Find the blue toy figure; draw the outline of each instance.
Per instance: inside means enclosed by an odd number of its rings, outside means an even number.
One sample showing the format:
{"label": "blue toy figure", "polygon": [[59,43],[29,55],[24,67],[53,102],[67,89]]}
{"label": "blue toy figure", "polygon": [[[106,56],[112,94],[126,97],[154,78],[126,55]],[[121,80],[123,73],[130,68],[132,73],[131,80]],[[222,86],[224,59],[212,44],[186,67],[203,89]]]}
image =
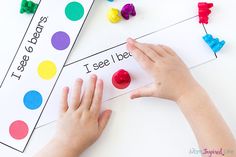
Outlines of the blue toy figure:
{"label": "blue toy figure", "polygon": [[210,34],[206,34],[203,38],[204,40],[209,46],[213,51],[215,53],[219,52],[225,44],[225,43],[224,39],[223,41],[219,41],[219,38],[212,38],[214,37]]}

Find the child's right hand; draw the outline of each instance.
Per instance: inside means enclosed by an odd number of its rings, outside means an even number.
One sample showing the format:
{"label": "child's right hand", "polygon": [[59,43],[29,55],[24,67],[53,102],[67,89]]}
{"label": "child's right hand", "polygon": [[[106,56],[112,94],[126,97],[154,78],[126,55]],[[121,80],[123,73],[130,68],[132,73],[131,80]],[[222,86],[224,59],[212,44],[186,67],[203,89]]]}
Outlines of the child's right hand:
{"label": "child's right hand", "polygon": [[141,97],[156,97],[168,99],[175,101],[178,101],[178,99],[194,89],[194,88],[199,86],[192,76],[190,72],[186,66],[183,62],[176,54],[173,50],[166,46],[162,45],[158,45],[146,44],[140,43],[132,39],[128,39],[127,43],[127,47],[134,57],[142,67],[146,71],[154,78],[154,82],[152,85],[135,90],[131,94],[131,98],[133,99]]}
{"label": "child's right hand", "polygon": [[[132,99],[140,97],[158,97],[172,100],[177,102],[178,105],[188,121],[194,132],[201,150],[216,150],[216,152],[223,150],[229,150],[233,152],[225,155],[225,156],[230,157],[235,157],[236,145],[234,137],[229,128],[221,116],[217,111],[216,107],[207,94],[203,88],[195,81],[190,72],[186,66],[173,50],[166,46],[160,45],[143,44],[136,41],[132,39],[128,39],[127,48],[131,52],[133,56],[144,69],[146,71],[154,78],[154,83],[148,87],[144,87],[136,90],[131,93],[131,97]],[[222,156],[222,154],[216,154],[216,153],[212,156]],[[207,153],[202,155],[205,157],[210,155]]]}

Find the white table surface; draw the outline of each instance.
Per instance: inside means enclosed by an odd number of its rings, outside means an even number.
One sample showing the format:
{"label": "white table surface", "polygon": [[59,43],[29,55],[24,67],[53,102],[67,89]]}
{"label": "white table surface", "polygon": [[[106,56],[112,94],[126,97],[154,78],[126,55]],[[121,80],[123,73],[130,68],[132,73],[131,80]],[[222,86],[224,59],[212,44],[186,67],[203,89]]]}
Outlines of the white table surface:
{"label": "white table surface", "polygon": [[[188,151],[192,148],[197,148],[196,140],[187,122],[175,104],[164,100],[160,102],[153,98],[147,98],[131,101],[128,94],[108,102],[104,106],[113,110],[113,114],[107,128],[100,139],[81,156],[88,157],[94,156],[99,157],[128,157],[132,156],[141,157],[145,156],[154,157],[160,156],[165,157],[174,156],[179,157],[200,156],[198,155],[190,155]],[[209,32],[226,40],[227,44],[224,48],[218,59],[209,63],[203,65],[192,70],[193,75],[208,92],[216,104],[220,112],[232,130],[233,133],[236,137],[236,100],[235,96],[236,90],[236,39],[234,30],[236,27],[235,17],[236,12],[234,7],[236,3],[232,0],[222,1],[213,0],[216,6],[214,9],[214,16],[211,17],[212,22],[207,27]],[[22,154],[0,144],[0,156],[15,157],[24,157],[31,156],[46,144],[54,134],[55,128],[55,123],[36,129],[24,154]],[[162,26],[166,23],[194,15],[193,8],[197,1],[190,1],[180,0],[179,2],[189,7],[183,9],[175,5],[170,4],[166,16],[168,20],[162,15],[156,19],[160,21]],[[23,35],[24,29],[27,26],[31,16],[19,15],[17,9],[19,2],[15,0],[8,1],[2,3],[1,8],[3,8],[4,3],[8,4],[0,18],[2,23],[2,19],[6,20],[9,12],[10,18],[15,20],[16,24],[20,21],[19,27],[12,31]],[[97,0],[90,14],[95,14],[98,10],[100,15],[105,13],[108,6],[120,6],[128,1],[109,3],[104,0]],[[161,4],[164,3],[166,8],[168,4],[167,1],[160,1],[155,3],[152,8],[162,9]],[[13,40],[18,43],[22,36],[16,36]],[[121,37],[117,42],[126,38],[125,33]],[[77,54],[72,54],[71,61],[75,58],[77,58]],[[0,35],[3,36],[8,33],[2,30]],[[106,24],[104,17],[100,22]],[[85,33],[89,34],[85,28],[82,38]],[[89,20],[86,27],[92,28],[89,24]],[[152,18],[148,17],[146,20],[152,21]],[[12,3],[12,7],[8,8],[10,3]],[[17,15],[13,16],[12,11]],[[183,12],[178,12],[180,8]],[[116,44],[112,42],[108,44]],[[15,49],[14,45],[11,49]],[[21,30],[21,33],[16,32]]]}

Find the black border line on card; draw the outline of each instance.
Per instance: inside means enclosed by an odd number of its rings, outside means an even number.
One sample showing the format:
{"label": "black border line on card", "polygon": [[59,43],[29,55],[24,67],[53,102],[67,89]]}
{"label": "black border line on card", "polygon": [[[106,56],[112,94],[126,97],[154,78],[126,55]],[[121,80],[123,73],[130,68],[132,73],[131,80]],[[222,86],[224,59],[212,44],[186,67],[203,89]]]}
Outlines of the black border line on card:
{"label": "black border line on card", "polygon": [[[191,67],[188,69],[192,70],[196,68],[211,62],[217,59],[215,58],[204,62]],[[129,90],[131,91],[128,91],[124,93],[117,96],[115,96],[111,98],[104,101],[102,102],[105,102],[115,99],[119,97],[127,94],[131,92],[133,90]],[[47,126],[57,121],[58,120],[55,120],[51,121],[40,126],[37,126],[36,129],[39,129],[45,126]],[[146,84],[148,85],[144,85],[147,86],[151,84]]]}
{"label": "black border line on card", "polygon": [[203,27],[206,34],[208,34],[208,33],[204,24],[202,24]]}
{"label": "black border line on card", "polygon": [[[48,97],[36,123],[33,130],[30,135],[26,144],[23,150],[23,151],[17,149],[9,145],[2,142],[0,142],[2,144],[10,148],[19,152],[24,153],[25,150],[35,130],[44,110],[53,91],[64,68],[68,66],[84,60],[102,53],[112,49],[120,46],[126,44],[126,42],[120,44],[107,49],[96,53],[94,54],[83,58],[67,64],[65,63],[67,62],[73,48],[78,38],[80,33],[82,30],[88,16],[90,12],[95,1],[96,0],[93,0],[93,1],[84,20],[80,30],[78,34],[66,59],[64,63],[64,65],[59,74]],[[189,20],[197,17],[197,15],[192,17],[191,17],[181,21],[168,26],[152,32],[136,38],[134,39],[139,39],[155,33],[166,29],[171,27]],[[0,86],[0,88],[1,88],[10,69],[11,65],[12,65],[22,43],[25,37],[37,11],[36,11],[32,18],[26,31],[21,42],[13,59],[3,80]],[[201,63],[203,64],[198,65],[194,66],[196,67],[206,63]],[[206,32],[206,29],[203,25],[203,27]],[[213,59],[209,61],[208,62],[215,60]],[[41,2],[41,0],[39,2],[39,6]],[[113,99],[113,98],[109,99],[109,100]],[[113,97],[115,98],[117,97]],[[45,125],[47,125],[46,123]]]}
{"label": "black border line on card", "polygon": [[[208,34],[206,27],[202,22],[202,25],[206,34]],[[215,57],[218,58],[217,53],[214,52]]]}
{"label": "black border line on card", "polygon": [[[37,7],[37,9],[35,13],[30,21],[30,22],[22,39],[18,48],[17,49],[17,50],[9,66],[5,75],[4,76],[3,80],[1,81],[0,88],[2,87],[4,82],[6,78],[13,63],[16,57],[23,42],[27,33],[29,28],[31,24],[38,9]],[[38,6],[39,8],[39,6],[41,2],[41,0],[40,0]]]}
{"label": "black border line on card", "polygon": [[[122,43],[118,45],[112,47],[102,51],[100,51],[96,53],[91,55],[75,61],[67,64],[66,63],[63,69],[67,67],[68,66],[72,65],[84,60],[100,54],[112,49],[120,46],[126,44],[126,42]],[[156,33],[169,28],[176,25],[192,19],[197,17],[199,16],[193,16],[193,17],[186,19],[176,23],[160,29],[144,35],[137,38],[135,39],[139,39],[146,36]],[[200,66],[204,65],[217,59],[217,58],[217,57],[204,62],[188,68],[190,69],[190,70]],[[42,127],[46,126],[56,121],[57,120],[52,120],[54,121],[51,121],[40,126],[37,126],[36,129],[38,129]],[[132,91],[127,91],[127,92],[117,96],[111,98],[105,101],[104,102],[115,99],[116,98],[124,95]],[[204,32],[208,32],[207,31],[204,25],[203,26]]]}
{"label": "black border line on card", "polygon": [[[64,67],[66,67],[76,63],[92,57],[98,55],[107,51],[123,45],[127,43],[128,42],[124,42],[122,43],[117,45],[104,50],[98,52],[83,58],[72,62],[64,65]],[[166,27],[164,27],[155,31],[148,33],[139,37],[135,38],[136,40],[150,35],[164,30],[179,24],[192,19],[198,17],[198,15],[191,17],[181,21],[173,24]],[[203,26],[204,31],[207,32],[205,27]],[[217,58],[216,55],[215,57]]]}
{"label": "black border line on card", "polygon": [[[0,143],[13,149],[21,153],[25,153],[24,152],[33,134],[40,119],[48,101],[53,91],[60,76],[63,70],[63,66],[60,71],[58,76],[55,82],[45,103],[42,110],[41,111],[41,112],[32,131],[24,148],[22,151],[11,146],[2,142],[0,142]],[[91,11],[92,8],[95,1],[96,0],[92,0],[92,3],[90,7],[84,20],[80,30],[79,31],[77,37],[76,37],[74,42],[70,50],[70,52],[69,52],[65,61],[64,64],[65,65],[69,57],[76,42],[79,36],[81,31],[82,31],[82,27],[83,28],[88,16]],[[20,47],[24,39],[33,20],[35,15],[36,15],[37,11],[36,9],[36,11],[30,22],[30,23],[26,31],[25,35],[24,35],[19,47]],[[19,48],[18,47],[17,53],[14,55],[16,56],[18,52]],[[15,58],[14,56],[12,63],[13,63]],[[40,6],[41,1],[42,0],[40,0],[39,4]]]}
{"label": "black border line on card", "polygon": [[[41,0],[40,0],[38,4],[38,5],[37,9],[35,13],[30,21],[30,22],[23,37],[17,50],[13,58],[7,71],[1,83],[0,88],[1,88],[4,82],[11,67],[16,57],[20,47],[21,47],[23,41],[26,35],[33,20],[35,15],[36,14],[41,2]],[[0,144],[4,145],[14,150],[21,152],[21,151],[7,144],[0,141]]]}

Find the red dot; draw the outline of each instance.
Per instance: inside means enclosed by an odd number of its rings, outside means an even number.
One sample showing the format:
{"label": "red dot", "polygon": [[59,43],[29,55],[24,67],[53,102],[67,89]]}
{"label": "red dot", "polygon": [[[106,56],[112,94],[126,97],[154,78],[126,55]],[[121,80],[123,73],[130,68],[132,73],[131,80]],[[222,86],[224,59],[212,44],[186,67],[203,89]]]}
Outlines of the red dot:
{"label": "red dot", "polygon": [[128,72],[122,69],[118,71],[113,75],[112,80],[112,82],[115,87],[119,89],[123,89],[127,88],[130,84],[131,80],[131,78]]}
{"label": "red dot", "polygon": [[24,121],[18,120],[16,121],[15,121],[10,125],[9,132],[12,138],[17,139],[15,140],[20,140],[26,137],[28,133],[28,126]]}

